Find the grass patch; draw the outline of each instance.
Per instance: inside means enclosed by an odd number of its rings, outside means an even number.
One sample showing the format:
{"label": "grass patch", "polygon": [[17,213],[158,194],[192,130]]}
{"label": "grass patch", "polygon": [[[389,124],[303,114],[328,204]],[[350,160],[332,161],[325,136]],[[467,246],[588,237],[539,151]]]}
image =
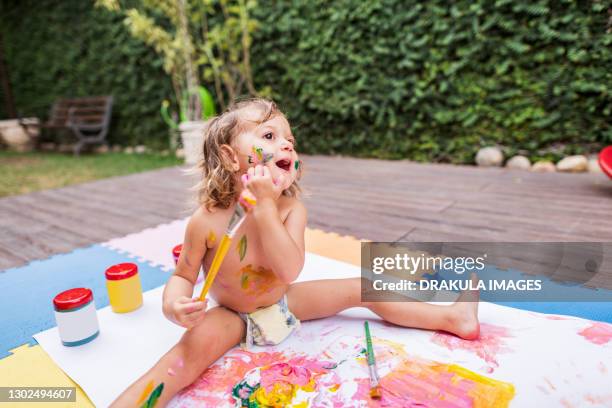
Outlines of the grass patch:
{"label": "grass patch", "polygon": [[5,151],[0,151],[0,197],[65,186],[109,177],[129,174],[181,164],[183,161],[172,156],[164,156],[157,154],[136,154],[114,153],[87,155],[75,157],[70,154],[34,152],[30,153],[21,153]]}

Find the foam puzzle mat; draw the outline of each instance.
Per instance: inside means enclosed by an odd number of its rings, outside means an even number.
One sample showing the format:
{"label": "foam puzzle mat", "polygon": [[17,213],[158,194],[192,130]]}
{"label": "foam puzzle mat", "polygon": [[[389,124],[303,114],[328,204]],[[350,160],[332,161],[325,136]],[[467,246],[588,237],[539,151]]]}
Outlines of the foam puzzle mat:
{"label": "foam puzzle mat", "polygon": [[[169,406],[234,406],[241,403],[240,398],[257,391],[253,380],[262,381],[275,370],[300,374],[303,378],[291,377],[301,399],[292,402],[315,406],[376,406],[367,397],[367,371],[363,354],[363,319],[370,321],[386,395],[388,406],[408,406],[430,401],[429,406],[498,406],[612,406],[611,376],[612,346],[612,325],[568,315],[577,309],[571,305],[548,306],[554,315],[538,313],[542,305],[526,305],[524,310],[483,302],[479,308],[483,334],[479,340],[468,342],[446,334],[392,326],[380,321],[366,309],[349,310],[336,317],[304,323],[299,332],[275,348],[257,348],[249,352],[234,349],[221,358],[193,384],[175,397]],[[2,384],[21,386],[77,386],[77,404],[42,403],[35,406],[106,406],[124,388],[145,370],[179,338],[181,329],[165,321],[160,311],[161,287],[175,267],[170,248],[182,241],[186,220],[178,220],[170,223],[0,273],[0,286],[8,295],[0,300],[1,310],[11,310],[3,319],[3,330],[0,336],[0,376]],[[92,287],[102,334],[90,344],[76,348],[61,347],[53,318],[51,299],[56,293],[73,286]],[[307,234],[307,264],[299,280],[359,276],[359,240],[308,229]],[[122,316],[109,311],[103,271],[108,265],[128,261],[138,263],[145,294],[145,306],[137,312]],[[611,308],[609,304],[600,304],[595,315],[606,320]],[[117,353],[112,343],[122,340],[125,354]],[[576,310],[580,316],[588,315],[589,307],[584,310]],[[117,371],[117,362],[126,361],[130,361]],[[305,379],[313,386],[298,388]],[[32,335],[45,347],[33,345]]]}

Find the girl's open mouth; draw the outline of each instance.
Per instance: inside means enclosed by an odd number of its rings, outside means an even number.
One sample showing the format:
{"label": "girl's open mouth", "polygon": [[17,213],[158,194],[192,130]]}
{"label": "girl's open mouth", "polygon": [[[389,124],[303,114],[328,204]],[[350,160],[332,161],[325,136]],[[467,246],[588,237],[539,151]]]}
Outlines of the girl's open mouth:
{"label": "girl's open mouth", "polygon": [[284,159],[280,160],[275,163],[277,167],[278,167],[285,171],[290,171],[291,165],[291,161],[287,159]]}

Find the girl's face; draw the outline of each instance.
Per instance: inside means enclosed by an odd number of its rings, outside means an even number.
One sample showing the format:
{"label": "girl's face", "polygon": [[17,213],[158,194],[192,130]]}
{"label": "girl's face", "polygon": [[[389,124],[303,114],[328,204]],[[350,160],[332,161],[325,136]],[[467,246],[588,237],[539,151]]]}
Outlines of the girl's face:
{"label": "girl's face", "polygon": [[282,188],[286,189],[294,182],[297,177],[300,165],[297,153],[294,149],[295,141],[288,122],[283,115],[275,115],[269,120],[258,125],[252,125],[238,135],[235,141],[235,146],[240,164],[240,174],[245,173],[250,168],[259,164],[268,167],[274,182],[278,179],[280,175],[284,175]]}

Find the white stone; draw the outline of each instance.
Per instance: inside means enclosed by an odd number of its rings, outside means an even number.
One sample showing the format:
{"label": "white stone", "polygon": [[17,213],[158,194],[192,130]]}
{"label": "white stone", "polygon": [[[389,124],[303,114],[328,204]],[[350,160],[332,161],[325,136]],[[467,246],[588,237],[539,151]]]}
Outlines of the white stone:
{"label": "white stone", "polygon": [[526,157],[521,155],[516,155],[511,158],[507,161],[506,166],[507,168],[525,170],[529,170],[531,166],[530,160]]}
{"label": "white stone", "polygon": [[535,163],[534,163],[530,170],[533,172],[546,173],[550,172],[554,172],[556,171],[556,167],[555,166],[552,162],[548,161],[539,161]]}
{"label": "white stone", "polygon": [[16,119],[4,120],[0,121],[0,143],[4,143],[13,150],[21,152],[25,152],[32,151],[34,147],[34,139],[37,138],[40,132],[39,121],[37,118],[24,118],[21,122]]}
{"label": "white stone", "polygon": [[497,147],[485,147],[480,149],[477,153],[476,158],[476,162],[478,166],[501,166],[503,161],[503,154],[501,150]]}
{"label": "white stone", "polygon": [[142,154],[146,152],[147,150],[146,146],[142,145],[139,145],[134,148],[134,152],[137,154]]}
{"label": "white stone", "polygon": [[175,154],[177,158],[181,159],[185,158],[185,154],[184,149],[180,148],[176,150]]}
{"label": "white stone", "polygon": [[596,156],[595,157],[591,157],[588,159],[588,163],[587,168],[588,166],[588,172],[593,173],[601,173],[603,172],[599,164],[598,159]]}
{"label": "white stone", "polygon": [[117,153],[121,152],[122,150],[122,149],[121,145],[113,145],[112,148],[112,152]]}
{"label": "white stone", "polygon": [[564,158],[557,163],[556,167],[558,171],[565,172],[582,172],[587,170],[588,165],[586,156],[581,155],[577,155],[573,156],[569,156]]}
{"label": "white stone", "polygon": [[124,148],[124,153],[129,154],[133,154],[134,152],[134,148],[130,146]]}

